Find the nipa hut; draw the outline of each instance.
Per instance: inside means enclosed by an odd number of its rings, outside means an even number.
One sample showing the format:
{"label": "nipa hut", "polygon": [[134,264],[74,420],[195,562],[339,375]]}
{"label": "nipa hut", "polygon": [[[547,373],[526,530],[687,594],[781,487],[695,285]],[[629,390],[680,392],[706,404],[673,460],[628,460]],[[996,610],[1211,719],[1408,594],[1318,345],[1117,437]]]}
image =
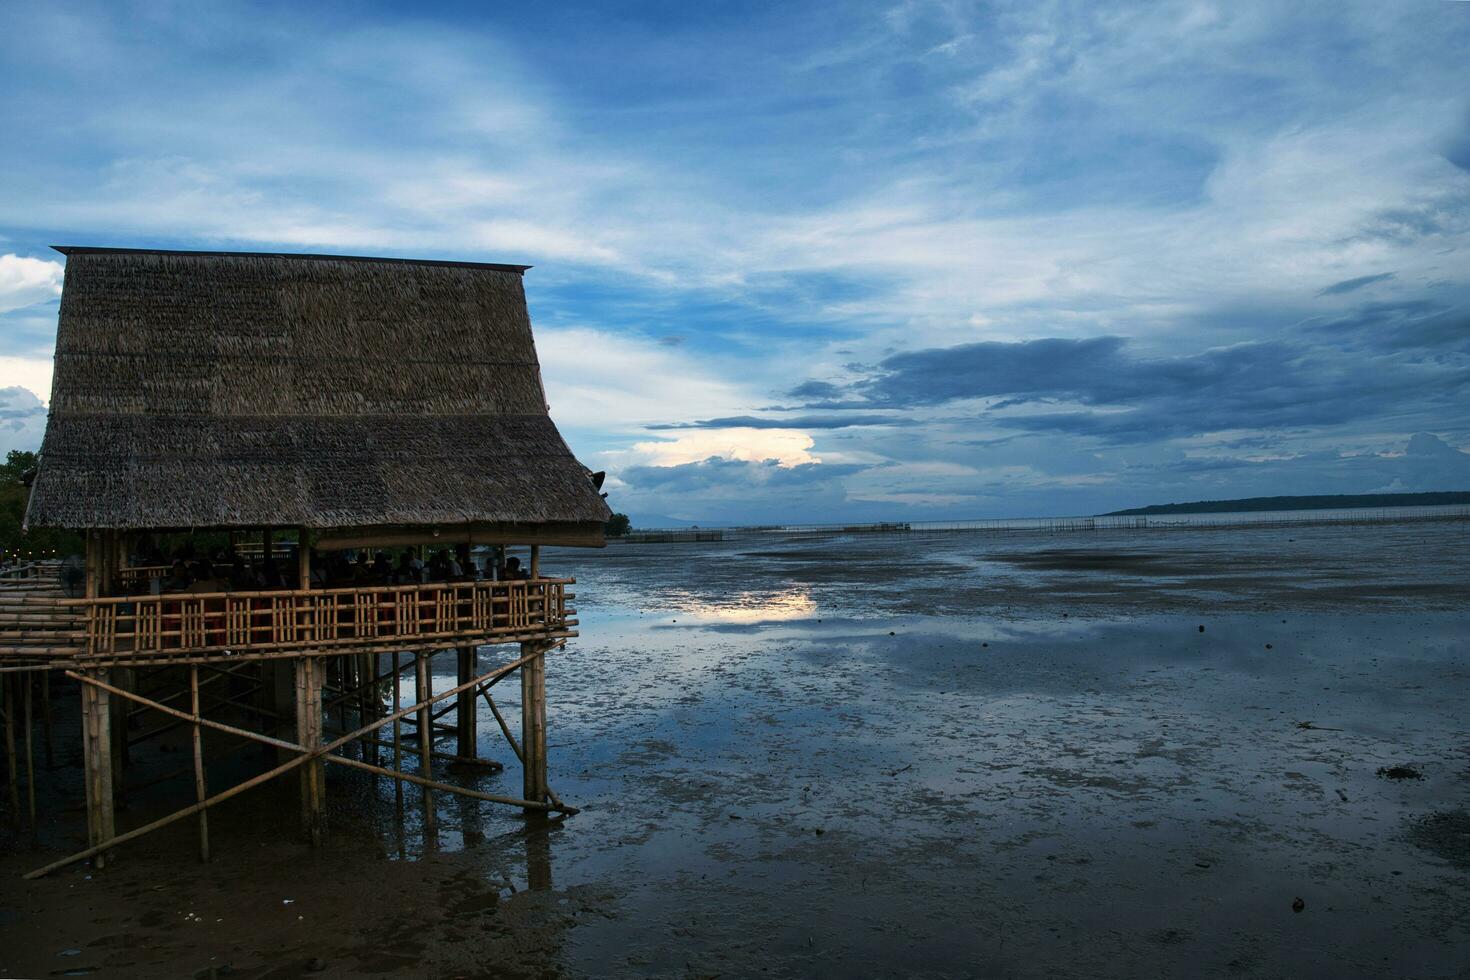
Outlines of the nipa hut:
{"label": "nipa hut", "polygon": [[[34,628],[7,651],[11,662],[67,671],[83,690],[90,847],[74,857],[102,860],[112,846],[155,825],[117,835],[111,807],[128,741],[117,732],[126,702],[194,725],[198,800],[163,823],[197,813],[206,857],[208,807],[269,777],[301,773],[304,828],[314,840],[322,833],[323,762],[338,762],[396,777],[423,786],[427,820],[433,823],[432,789],[512,803],[534,813],[564,808],[546,780],[544,654],[575,634],[567,580],[541,574],[540,545],[601,546],[608,511],[591,473],[574,458],[549,416],[523,290],[524,266],[337,256],[59,247],[67,257],[49,420],[27,512],[27,524],[74,528],[87,535],[84,596],[27,595]],[[495,712],[526,773],[522,798],[485,793],[435,780],[437,701],[456,699],[457,760],[476,760],[475,704],[512,671],[522,675],[522,737],[518,743]],[[282,762],[246,784],[210,795],[198,732],[221,729],[278,747]],[[206,580],[180,583],[179,566],[160,559],[159,541],[198,540],[229,541]],[[198,674],[224,663],[254,672],[259,704],[200,699]],[[136,670],[173,669],[190,712],[133,689]],[[447,648],[458,651],[458,683],[449,691],[433,693],[429,657]],[[356,711],[332,740],[323,731],[322,694]],[[238,719],[251,707],[295,721],[274,733],[250,731]],[[478,666],[482,646],[520,643],[519,656],[487,672]],[[399,703],[399,674],[409,669],[416,679],[414,704]],[[528,549],[528,578],[501,560],[516,546]],[[437,552],[444,573],[427,582],[417,565]],[[392,573],[366,563],[382,551],[397,559]]]}

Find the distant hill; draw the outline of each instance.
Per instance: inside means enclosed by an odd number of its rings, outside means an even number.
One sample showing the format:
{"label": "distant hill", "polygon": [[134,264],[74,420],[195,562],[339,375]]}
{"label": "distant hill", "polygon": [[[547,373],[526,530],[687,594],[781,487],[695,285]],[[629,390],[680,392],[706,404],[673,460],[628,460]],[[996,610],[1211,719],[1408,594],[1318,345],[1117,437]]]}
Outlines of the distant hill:
{"label": "distant hill", "polygon": [[1101,516],[1120,516],[1174,514],[1337,509],[1454,505],[1470,504],[1470,492],[1427,492],[1344,495],[1279,496],[1153,505],[1110,512]]}

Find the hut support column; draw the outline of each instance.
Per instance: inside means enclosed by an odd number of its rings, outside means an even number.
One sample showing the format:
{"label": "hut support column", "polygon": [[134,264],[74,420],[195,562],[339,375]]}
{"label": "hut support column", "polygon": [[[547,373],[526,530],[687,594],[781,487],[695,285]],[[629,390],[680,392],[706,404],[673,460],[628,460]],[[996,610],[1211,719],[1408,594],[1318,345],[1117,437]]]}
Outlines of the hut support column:
{"label": "hut support column", "polygon": [[[532,657],[520,668],[522,713],[522,746],[524,777],[524,800],[540,803],[547,799],[546,714],[544,661],[545,645],[533,641],[521,644],[521,657]],[[544,812],[527,810],[527,813]]]}
{"label": "hut support column", "polygon": [[[457,755],[463,759],[477,758],[477,735],[475,690],[471,688],[463,691],[457,696],[456,707],[457,735]],[[478,674],[477,647],[462,647],[457,650],[458,666],[457,683],[462,685]]]}
{"label": "hut support column", "polygon": [[[207,786],[204,772],[202,747],[201,726],[196,722],[192,727],[192,740],[194,760],[194,770],[197,800],[201,805],[207,798]],[[201,806],[199,813],[199,841],[201,862],[207,863],[210,859],[208,825],[208,811]],[[191,713],[198,719],[201,710],[199,692],[198,665],[191,665],[189,671],[191,702]]]}
{"label": "hut support column", "polygon": [[[432,674],[430,668],[430,654],[415,652],[416,678],[416,701],[424,705],[417,713],[417,728],[420,751],[420,775],[427,779],[432,779],[432,760],[433,726],[431,705],[427,703],[432,696]],[[423,802],[426,828],[432,830],[436,825],[436,815],[431,790],[426,785],[423,790]]]}
{"label": "hut support column", "polygon": [[[297,702],[297,740],[300,745],[314,749],[321,745],[323,720],[321,699],[322,691],[323,667],[319,657],[303,656],[295,660]],[[323,837],[324,811],[324,765],[319,758],[301,765],[302,822],[304,831],[314,846],[320,846]]]}
{"label": "hut support column", "polygon": [[[106,690],[84,683],[81,688],[84,764],[84,777],[87,804],[89,845],[94,848],[105,844],[115,836],[110,696]],[[106,865],[106,851],[96,854],[95,865],[100,871]],[[91,671],[91,676],[107,682],[107,670]]]}

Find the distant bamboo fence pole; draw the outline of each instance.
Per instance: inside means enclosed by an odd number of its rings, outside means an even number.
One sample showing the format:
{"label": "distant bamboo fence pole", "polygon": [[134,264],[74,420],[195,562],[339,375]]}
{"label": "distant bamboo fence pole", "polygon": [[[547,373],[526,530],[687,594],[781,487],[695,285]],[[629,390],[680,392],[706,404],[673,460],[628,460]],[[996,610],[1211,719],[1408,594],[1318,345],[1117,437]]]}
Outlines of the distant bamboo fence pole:
{"label": "distant bamboo fence pole", "polygon": [[[194,759],[194,771],[197,803],[201,804],[199,811],[199,833],[200,861],[206,863],[210,860],[210,856],[207,808],[202,805],[208,796],[203,761],[201,725],[196,721],[192,726],[192,739]],[[198,665],[191,665],[189,669],[191,704],[191,713],[197,718],[201,715],[198,672]]]}
{"label": "distant bamboo fence pole", "polygon": [[[419,652],[414,654],[416,670],[416,701],[422,705],[417,716],[417,726],[420,745],[420,760],[421,772],[426,779],[432,777],[432,726],[430,700],[432,696],[432,674],[430,668],[430,655]],[[437,824],[433,797],[429,787],[425,786],[423,796],[426,829],[433,829]]]}

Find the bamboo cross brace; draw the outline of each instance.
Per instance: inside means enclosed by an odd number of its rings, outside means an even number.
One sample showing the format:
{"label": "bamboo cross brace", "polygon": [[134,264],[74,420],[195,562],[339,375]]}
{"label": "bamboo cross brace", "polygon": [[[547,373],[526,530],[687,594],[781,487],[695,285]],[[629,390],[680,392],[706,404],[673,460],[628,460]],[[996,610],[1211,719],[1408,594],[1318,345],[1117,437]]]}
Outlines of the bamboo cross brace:
{"label": "bamboo cross brace", "polygon": [[[518,760],[524,763],[524,754],[519,744],[510,730],[506,721],[491,697],[487,686],[480,690],[498,723],[503,734]],[[577,808],[567,807],[555,792],[548,785],[547,794],[556,809],[571,816],[581,811]]]}
{"label": "bamboo cross brace", "polygon": [[[433,700],[408,706],[314,749],[199,718],[197,723],[300,753],[297,757],[246,781],[169,815],[23,875],[26,880],[34,880],[60,868],[97,855],[215,805],[332,752],[346,744],[426,706]],[[462,691],[484,684],[488,686],[547,652],[539,649],[471,680],[434,696],[433,701],[454,696]],[[139,697],[94,678],[68,671],[68,676],[136,701]],[[551,809],[545,802],[516,801],[514,805],[535,809]],[[184,714],[162,706],[157,706],[169,713]],[[197,721],[194,716],[184,715],[188,721]]]}

